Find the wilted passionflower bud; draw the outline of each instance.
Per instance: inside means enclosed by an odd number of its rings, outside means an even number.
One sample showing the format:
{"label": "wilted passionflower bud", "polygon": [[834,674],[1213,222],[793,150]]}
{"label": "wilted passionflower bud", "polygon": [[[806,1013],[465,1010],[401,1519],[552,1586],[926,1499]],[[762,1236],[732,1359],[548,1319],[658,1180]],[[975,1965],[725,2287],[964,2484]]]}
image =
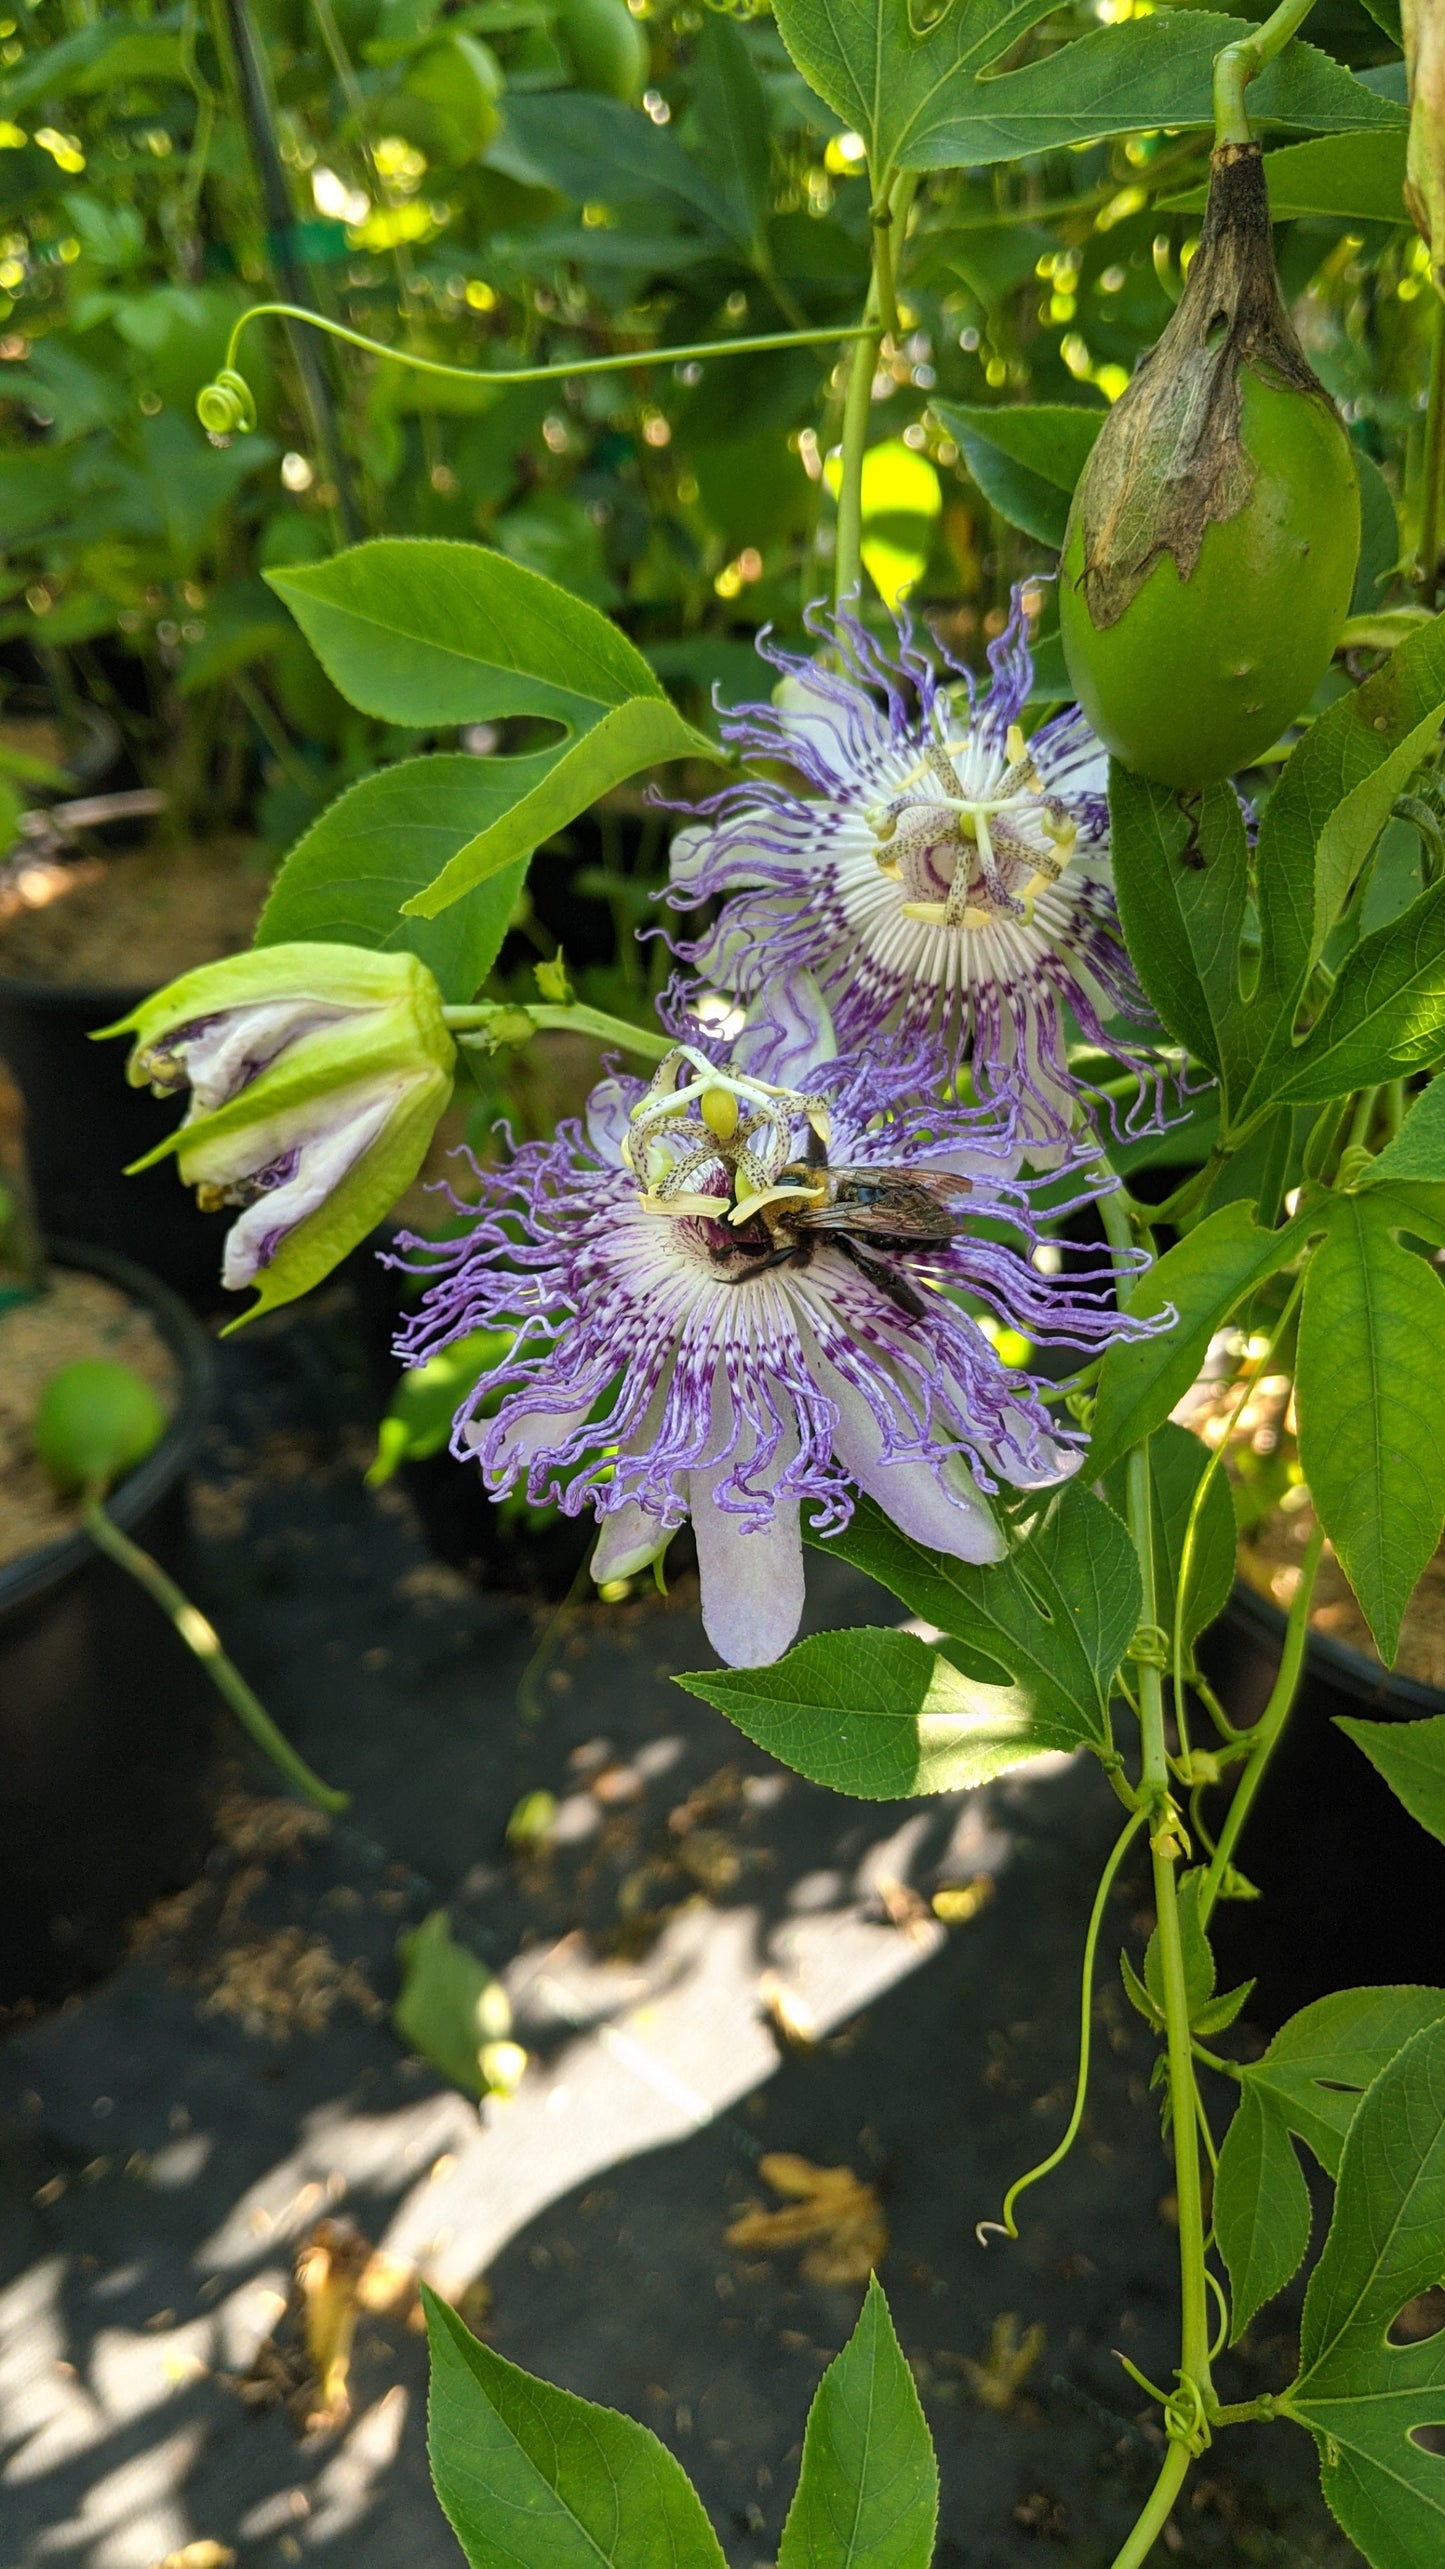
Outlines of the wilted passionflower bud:
{"label": "wilted passionflower bud", "polygon": [[246,1317],[299,1296],[326,1275],[386,1212],[415,1176],[450,1092],[455,1055],[433,976],[414,955],[298,942],[259,948],[183,975],[101,1034],[135,1036],[126,1077],[161,1094],[190,1090],[190,1106],[178,1130],[134,1166],[144,1169],[174,1150],[183,1182],[196,1187],[202,1208],[239,1207],[225,1244],[221,1281],[233,1291],[255,1284],[258,1298]]}

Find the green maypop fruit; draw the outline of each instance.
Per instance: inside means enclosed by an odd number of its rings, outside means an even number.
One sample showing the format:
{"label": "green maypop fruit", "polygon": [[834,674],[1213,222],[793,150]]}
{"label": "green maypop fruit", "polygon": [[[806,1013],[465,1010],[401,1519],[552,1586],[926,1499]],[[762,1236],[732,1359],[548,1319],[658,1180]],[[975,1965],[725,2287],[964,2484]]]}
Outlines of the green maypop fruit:
{"label": "green maypop fruit", "polygon": [[129,1367],[112,1360],[82,1359],[65,1366],[49,1379],[41,1396],[33,1425],[33,1443],[37,1457],[59,1491],[104,1494],[149,1454],[165,1434],[168,1416],[155,1391]]}
{"label": "green maypop fruit", "polygon": [[554,35],[578,87],[631,104],[638,98],[646,79],[650,59],[646,34],[622,0],[555,0],[552,18]]}
{"label": "green maypop fruit", "polygon": [[195,1186],[202,1209],[239,1208],[225,1243],[221,1282],[234,1291],[254,1284],[258,1297],[244,1318],[296,1298],[328,1274],[389,1210],[417,1174],[451,1091],[455,1057],[436,982],[417,957],[330,944],[292,943],[256,948],[180,977],[100,1035],[134,1035],[126,1078],[161,1095],[190,1090],[190,1103],[180,1127],[133,1167],[146,1168],[174,1151],[183,1183]]}
{"label": "green maypop fruit", "polygon": [[1064,653],[1077,699],[1102,742],[1131,770],[1176,788],[1197,788],[1233,773],[1270,747],[1304,709],[1327,670],[1349,607],[1359,547],[1360,495],[1349,437],[1300,346],[1279,294],[1260,148],[1256,143],[1216,149],[1201,241],[1174,317],[1105,422],[1076,490],[1061,560],[1060,615]]}

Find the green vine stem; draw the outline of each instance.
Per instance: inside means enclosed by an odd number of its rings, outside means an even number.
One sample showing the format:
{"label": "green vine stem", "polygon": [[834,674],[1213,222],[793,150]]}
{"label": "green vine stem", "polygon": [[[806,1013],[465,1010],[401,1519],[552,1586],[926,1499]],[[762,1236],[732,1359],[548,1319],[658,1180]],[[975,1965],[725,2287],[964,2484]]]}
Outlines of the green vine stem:
{"label": "green vine stem", "polygon": [[1445,304],[1436,296],[1421,489],[1420,527],[1416,572],[1422,602],[1433,611],[1438,600],[1441,535],[1442,486],[1445,482]]}
{"label": "green vine stem", "polygon": [[[1170,1795],[1162,1668],[1152,1653],[1136,1662],[1141,1746],[1140,1803],[1148,1817],[1164,2013],[1178,2218],[1181,2297],[1179,2389],[1165,2408],[1169,2447],[1153,2493],[1111,2569],[1139,2569],[1165,2525],[1194,2455],[1207,2439],[1206,2411],[1212,2392],[1210,2376],[1210,2310],[1192,2036],[1175,1873],[1183,1842],[1179,1820]],[[1157,1623],[1152,1498],[1147,1438],[1129,1454],[1127,1469],[1127,1517],[1141,1580],[1140,1629],[1150,1633]],[[1099,1200],[1106,1234],[1116,1252],[1134,1247],[1127,1203],[1115,1192]],[[1117,1288],[1120,1305],[1126,1307],[1136,1280],[1124,1275]]]}
{"label": "green vine stem", "polygon": [[498,386],[542,383],[659,365],[708,360],[721,356],[758,353],[804,345],[829,345],[869,336],[870,325],[833,326],[618,352],[604,356],[572,359],[540,366],[492,370],[454,365],[384,344],[299,304],[267,301],[250,306],[233,325],[221,374],[197,396],[197,412],[202,424],[214,435],[244,433],[255,426],[254,404],[234,362],[247,325],[267,317],[307,325],[340,342],[410,370],[443,379]]}
{"label": "green vine stem", "polygon": [[1019,2236],[1013,2209],[1020,2195],[1054,2171],[1070,2153],[1081,2126],[1087,2098],[1091,2052],[1094,1973],[1097,1947],[1108,1898],[1124,1856],[1148,1815],[1142,1807],[1131,1814],[1109,1855],[1097,1887],[1086,1934],[1081,1967],[1079,2049],[1073,2110],[1063,2136],[1049,2156],[1012,2183],[1004,2200],[1000,2222],[980,2222],[976,2228],[981,2244],[989,2233],[1001,2233],[1014,2240]]}
{"label": "green vine stem", "polygon": [[1254,140],[1246,110],[1244,94],[1247,85],[1284,50],[1308,16],[1314,0],[1284,0],[1251,36],[1226,46],[1215,59],[1213,89],[1216,147],[1247,146]]}
{"label": "green vine stem", "polygon": [[1288,1618],[1280,1666],[1268,1701],[1253,1730],[1247,1734],[1248,1752],[1201,1889],[1199,1911],[1201,1925],[1207,1925],[1250,1808],[1295,1701],[1309,1635],[1309,1618],[1325,1537],[1318,1523],[1310,1535]]}
{"label": "green vine stem", "polygon": [[215,1630],[152,1556],[123,1533],[108,1513],[99,1496],[93,1492],[81,1502],[81,1520],[96,1545],[150,1595],[260,1749],[291,1785],[317,1808],[334,1815],[349,1807],[350,1795],[327,1786],[288,1743],[222,1647]]}
{"label": "green vine stem", "polygon": [[851,355],[843,418],[841,469],[837,501],[834,599],[840,609],[861,589],[862,485],[876,359],[888,312],[897,317],[894,296],[895,250],[903,242],[919,175],[907,171],[894,181],[884,201],[886,224],[876,214],[873,223],[873,265],[862,323],[849,334],[855,342]]}

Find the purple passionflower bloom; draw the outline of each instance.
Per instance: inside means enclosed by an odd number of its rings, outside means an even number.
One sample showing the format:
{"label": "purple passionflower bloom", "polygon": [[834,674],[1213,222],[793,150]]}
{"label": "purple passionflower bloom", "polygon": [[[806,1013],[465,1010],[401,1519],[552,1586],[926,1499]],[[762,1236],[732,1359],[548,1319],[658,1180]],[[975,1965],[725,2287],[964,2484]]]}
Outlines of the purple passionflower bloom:
{"label": "purple passionflower bloom", "polygon": [[[400,1352],[420,1362],[463,1334],[501,1327],[516,1333],[508,1359],[480,1379],[457,1419],[452,1451],[476,1459],[494,1496],[523,1484],[531,1501],[596,1512],[602,1530],[592,1567],[598,1582],[632,1574],[654,1560],[689,1516],[697,1539],[705,1629],[720,1656],[735,1665],[768,1664],[794,1639],[804,1602],[801,1508],[817,1533],[841,1529],[861,1488],[916,1540],[973,1563],[996,1560],[1005,1547],[988,1495],[1054,1484],[1077,1468],[1079,1438],[1055,1422],[1031,1378],[1006,1366],[957,1295],[971,1294],[1017,1331],[1094,1350],[1140,1328],[1117,1315],[1109,1262],[1063,1284],[1038,1272],[1027,1251],[1038,1236],[1014,1132],[996,1111],[931,1103],[925,1061],[830,1060],[826,1013],[814,1004],[771,1041],[767,1074],[754,1070],[756,1043],[675,1050],[651,1081],[611,1075],[553,1140],[520,1146],[502,1171],[481,1171],[482,1200],[469,1238],[425,1246],[434,1277]],[[1003,1247],[985,1229],[1003,1219],[1025,1246]]]}
{"label": "purple passionflower bloom", "polygon": [[721,896],[726,904],[711,931],[677,950],[708,982],[764,1018],[779,980],[803,970],[816,978],[836,1023],[840,1051],[860,1049],[885,1029],[933,1043],[945,1077],[972,1055],[977,1086],[1011,1085],[1030,1137],[1055,1146],[1073,1127],[1080,1084],[1067,1063],[1066,1013],[1088,1043],[1140,1074],[1157,1106],[1158,1082],[1140,1055],[1105,1026],[1117,1014],[1146,1023],[1150,1015],[1122,943],[1111,883],[1106,752],[1075,707],[1024,739],[1019,721],[1033,680],[1021,591],[1015,590],[1009,624],[987,651],[992,683],[982,696],[971,674],[953,664],[953,686],[938,677],[903,623],[891,657],[853,616],[810,611],[808,625],[829,648],[830,668],[759,641],[761,655],[782,675],[773,700],[723,715],[723,735],[750,759],[791,768],[808,790],[757,773],[715,795],[672,843],[670,902],[683,910]]}

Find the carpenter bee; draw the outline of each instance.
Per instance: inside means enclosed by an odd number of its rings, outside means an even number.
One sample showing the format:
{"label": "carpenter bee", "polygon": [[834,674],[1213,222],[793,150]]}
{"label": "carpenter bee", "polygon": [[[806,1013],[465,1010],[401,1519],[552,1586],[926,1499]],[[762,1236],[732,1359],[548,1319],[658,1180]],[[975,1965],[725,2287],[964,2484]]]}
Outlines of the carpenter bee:
{"label": "carpenter bee", "polygon": [[942,1244],[958,1234],[964,1218],[957,1200],[972,1191],[969,1179],[941,1172],[906,1173],[886,1166],[829,1167],[821,1140],[810,1133],[807,1157],[786,1166],[733,1239],[719,1245],[711,1252],[718,1262],[740,1261],[730,1280],[738,1282],[785,1264],[806,1265],[817,1245],[832,1245],[846,1255],[906,1317],[925,1319],[928,1307],[913,1285],[877,1252],[901,1253]]}

